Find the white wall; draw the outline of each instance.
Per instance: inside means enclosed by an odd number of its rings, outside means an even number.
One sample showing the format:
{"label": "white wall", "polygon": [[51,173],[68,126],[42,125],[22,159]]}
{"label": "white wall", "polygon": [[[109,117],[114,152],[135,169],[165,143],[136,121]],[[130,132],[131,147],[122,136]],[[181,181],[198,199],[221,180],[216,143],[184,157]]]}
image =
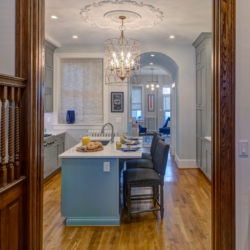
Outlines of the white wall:
{"label": "white wall", "polygon": [[[95,49],[87,49],[71,47],[69,48],[60,48],[56,49],[54,56],[54,70],[53,109],[53,113],[45,113],[45,124],[46,132],[61,131],[67,130],[68,134],[66,138],[66,148],[72,146],[78,142],[80,137],[86,135],[89,129],[101,129],[102,124],[79,125],[75,124],[71,125],[65,124],[58,124],[59,97],[60,95],[60,58],[103,58],[104,56],[103,51]],[[103,124],[107,122],[111,122],[114,126],[116,134],[121,134],[127,132],[127,83],[118,83],[116,84],[108,85],[104,84],[103,100],[104,118]],[[111,113],[111,92],[124,92],[124,113]]]}
{"label": "white wall", "polygon": [[250,18],[249,14],[250,10],[250,0],[242,0],[240,1],[236,1],[236,11],[237,9],[236,18],[237,16],[236,23],[237,24],[236,31],[236,240],[237,250],[246,250],[250,249],[250,158],[239,158],[238,153],[238,144],[239,140],[246,140],[250,141],[250,69],[249,71],[250,63],[250,37],[249,28]]}
{"label": "white wall", "polygon": [[15,0],[1,0],[0,3],[0,73],[11,75],[15,75],[15,6]]}
{"label": "white wall", "polygon": [[[176,154],[178,161],[183,164],[187,164],[191,167],[196,167],[195,154],[196,150],[195,135],[195,92],[195,51],[191,44],[188,46],[179,45],[167,46],[164,48],[155,47],[152,45],[145,45],[142,49],[142,53],[149,51],[152,51],[164,53],[169,56],[175,61],[179,68],[179,74],[178,81],[176,84],[177,97],[176,124]],[[106,86],[104,95],[106,100],[104,103],[104,118],[105,122],[111,121],[120,132],[126,128],[128,117],[126,107],[127,107],[126,102],[127,100],[125,95],[125,109],[122,118],[122,122],[119,118],[119,114],[114,114],[110,113],[110,97],[109,92],[113,90]],[[61,54],[62,56],[66,54],[71,55],[80,55],[87,57],[104,57],[103,47],[98,48],[68,47],[64,47],[56,49],[56,54]],[[124,91],[126,96],[127,86],[118,86],[114,87],[114,91],[120,90]],[[54,98],[54,102],[58,99]],[[56,113],[55,113],[55,120],[57,115]]]}
{"label": "white wall", "polygon": [[[127,121],[128,117],[127,112],[128,114],[128,108],[127,101],[128,103],[127,95],[128,87],[127,89],[127,84],[125,85],[117,85],[111,86],[107,85],[106,87],[105,98],[104,100],[107,105],[106,106],[106,110],[105,114],[107,117],[107,121],[112,123],[114,125],[115,129],[119,134],[126,133],[128,128],[127,127],[128,123]],[[110,105],[111,99],[111,92],[124,92],[124,112],[122,113],[112,113],[111,110],[111,103]]]}
{"label": "white wall", "polygon": [[195,97],[196,93],[195,60],[195,53],[194,49],[190,44],[190,47],[184,48],[179,50],[175,60],[179,67],[179,75],[178,82],[176,85],[177,96],[176,125],[176,131],[177,135],[176,142],[176,153],[179,158],[184,161],[189,160],[187,161],[194,160],[190,166],[195,167],[196,163],[196,120],[195,103],[196,99]]}
{"label": "white wall", "polygon": [[144,50],[159,52],[164,53],[170,57],[175,61],[179,68],[178,75],[178,80],[176,84],[176,92],[177,96],[176,101],[177,105],[176,116],[176,157],[179,164],[183,166],[185,165],[189,167],[196,167],[196,139],[195,141],[196,136],[195,132],[196,128],[196,121],[195,102],[196,98],[195,96],[196,90],[195,61],[195,51],[192,45],[179,45],[166,46],[166,48],[155,48],[152,46],[145,46]]}

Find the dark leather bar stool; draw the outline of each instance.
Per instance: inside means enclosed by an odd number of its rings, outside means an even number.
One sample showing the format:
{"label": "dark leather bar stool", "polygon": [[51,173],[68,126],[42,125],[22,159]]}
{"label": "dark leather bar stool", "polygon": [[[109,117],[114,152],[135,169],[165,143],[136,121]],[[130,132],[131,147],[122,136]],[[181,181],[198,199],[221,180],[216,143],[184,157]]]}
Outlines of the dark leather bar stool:
{"label": "dark leather bar stool", "polygon": [[154,152],[156,144],[157,144],[157,139],[159,139],[158,136],[160,136],[156,133],[154,133],[153,138],[151,144],[150,153],[146,152],[144,152],[142,153],[142,157],[143,159],[147,159],[152,160],[152,156]]}
{"label": "dark leather bar stool", "polygon": [[159,136],[159,135],[155,133],[153,138],[151,146],[150,153],[148,153],[148,157],[146,154],[142,155],[142,159],[137,159],[127,160],[126,163],[126,169],[137,168],[153,168],[153,160],[155,153],[158,142],[159,141],[163,139]]}
{"label": "dark leather bar stool", "polygon": [[[124,188],[125,186],[124,194],[127,207],[128,211],[128,220],[130,220],[131,214],[142,213],[147,212],[160,211],[162,219],[164,215],[164,203],[163,194],[164,178],[167,162],[169,150],[169,146],[164,142],[160,140],[157,144],[156,149],[155,156],[153,159],[153,169],[147,168],[135,168],[127,169],[124,173]],[[131,201],[134,200],[149,200],[149,199],[154,201],[154,207],[151,209],[135,211],[131,211]],[[159,192],[160,187],[160,193],[154,191],[152,195],[145,194],[141,195],[131,195],[131,189],[135,187],[153,187],[153,191],[155,186]]]}

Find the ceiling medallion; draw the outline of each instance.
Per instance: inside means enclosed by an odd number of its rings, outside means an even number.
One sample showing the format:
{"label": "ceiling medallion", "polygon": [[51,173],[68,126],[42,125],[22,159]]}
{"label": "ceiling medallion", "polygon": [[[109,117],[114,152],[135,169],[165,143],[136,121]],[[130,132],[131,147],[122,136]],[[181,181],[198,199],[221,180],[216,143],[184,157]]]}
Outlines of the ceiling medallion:
{"label": "ceiling medallion", "polygon": [[[119,38],[112,38],[105,41],[105,59],[107,67],[107,73],[111,73],[115,77],[120,79],[123,81],[128,78],[135,74],[135,72],[139,72],[140,68],[140,42],[129,38],[126,38],[124,34],[125,31],[124,20],[126,20],[126,16],[120,16],[119,18],[122,23],[120,27],[121,34]],[[110,83],[109,81],[105,83]]]}
{"label": "ceiling medallion", "polygon": [[84,21],[89,24],[96,27],[103,28],[115,29],[118,27],[113,24],[117,23],[118,17],[122,15],[127,17],[126,20],[126,26],[129,30],[131,28],[134,30],[145,28],[150,28],[158,24],[163,21],[164,17],[164,13],[158,8],[150,4],[139,2],[132,0],[104,0],[99,2],[95,2],[87,5],[80,10],[80,13]]}

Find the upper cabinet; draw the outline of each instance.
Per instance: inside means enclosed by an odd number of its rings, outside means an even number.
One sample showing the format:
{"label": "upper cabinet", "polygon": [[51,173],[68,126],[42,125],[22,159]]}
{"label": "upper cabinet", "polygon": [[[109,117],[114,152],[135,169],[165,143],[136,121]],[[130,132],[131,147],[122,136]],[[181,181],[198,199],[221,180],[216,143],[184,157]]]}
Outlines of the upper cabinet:
{"label": "upper cabinet", "polygon": [[198,167],[202,170],[209,179],[211,179],[211,139],[212,127],[211,129],[212,120],[211,116],[212,112],[212,33],[201,33],[198,37],[193,44],[196,50],[196,153],[197,163]]}
{"label": "upper cabinet", "polygon": [[54,63],[53,59],[54,55],[54,50],[55,52],[56,47],[47,41],[45,41],[45,88],[44,111],[47,112],[53,112],[53,77]]}

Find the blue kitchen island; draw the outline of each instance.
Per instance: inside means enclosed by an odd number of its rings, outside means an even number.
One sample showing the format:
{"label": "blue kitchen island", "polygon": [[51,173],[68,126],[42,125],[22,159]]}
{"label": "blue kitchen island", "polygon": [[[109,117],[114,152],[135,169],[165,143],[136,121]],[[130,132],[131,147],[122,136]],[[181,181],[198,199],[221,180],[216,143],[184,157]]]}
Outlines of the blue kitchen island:
{"label": "blue kitchen island", "polygon": [[116,144],[114,143],[120,139],[115,137],[115,142],[106,145],[103,151],[95,152],[77,152],[76,148],[81,145],[79,144],[61,154],[60,157],[62,161],[62,178],[61,201],[61,212],[62,216],[66,216],[66,225],[71,226],[85,226],[90,225],[94,226],[113,225],[120,225],[120,214],[121,210],[120,205],[120,173],[122,166],[122,160],[133,158],[141,158],[142,152],[141,150],[134,152],[123,152],[119,150],[116,150]]}

